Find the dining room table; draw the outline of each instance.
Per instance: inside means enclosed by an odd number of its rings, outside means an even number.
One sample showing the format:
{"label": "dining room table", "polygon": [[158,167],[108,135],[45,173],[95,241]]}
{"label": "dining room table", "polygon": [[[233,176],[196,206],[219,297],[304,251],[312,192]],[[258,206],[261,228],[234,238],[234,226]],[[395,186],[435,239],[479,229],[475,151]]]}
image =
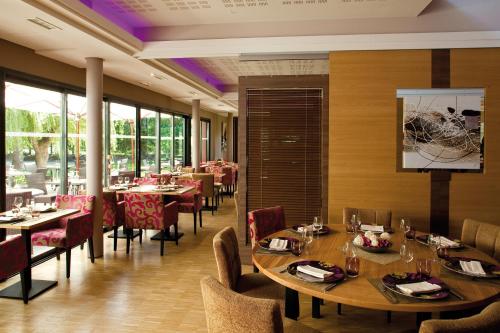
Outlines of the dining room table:
{"label": "dining room table", "polygon": [[[319,319],[322,300],[369,309],[402,312],[412,312],[417,314],[417,326],[423,320],[430,318],[431,312],[459,311],[484,306],[492,302],[500,296],[500,279],[496,278],[486,278],[466,276],[445,268],[443,259],[439,259],[427,245],[405,238],[403,231],[395,230],[390,239],[392,246],[384,253],[375,253],[356,248],[355,252],[359,260],[359,275],[355,277],[345,277],[334,283],[316,283],[305,281],[292,274],[289,267],[293,267],[298,261],[311,260],[327,263],[327,266],[336,266],[345,272],[345,245],[352,242],[354,235],[346,232],[344,224],[327,224],[329,232],[314,239],[298,257],[289,252],[276,253],[269,251],[263,251],[261,246],[255,246],[252,252],[253,264],[265,275],[286,288],[287,305],[286,316],[295,319],[299,316],[298,301],[298,292],[313,296],[312,316]],[[395,292],[386,286],[384,277],[416,271],[415,262],[417,258],[431,258],[433,263],[431,275],[441,280],[449,291],[446,296],[438,299],[421,299]],[[459,249],[448,249],[450,256],[474,258],[495,265],[499,265],[495,259],[470,246],[465,246]],[[292,227],[267,236],[267,240],[279,237],[302,239],[300,235]],[[415,260],[409,263],[402,261],[399,252],[402,243],[413,249]]]}
{"label": "dining room table", "polygon": [[[41,212],[39,217],[34,217],[27,215],[23,218],[18,220],[8,221],[0,220],[0,229],[7,230],[20,231],[25,245],[28,261],[28,265],[23,271],[25,275],[26,282],[28,289],[28,299],[32,299],[57,285],[58,281],[48,280],[32,279],[32,267],[33,267],[57,255],[59,249],[55,248],[39,254],[33,254],[31,240],[32,231],[59,219],[80,212],[78,209],[53,209],[47,209],[47,212]],[[7,287],[0,291],[0,297],[9,298],[22,299],[22,290],[21,281]],[[9,212],[0,213],[0,216],[8,216],[13,214]]]}
{"label": "dining room table", "polygon": [[[166,203],[173,198],[190,192],[195,192],[195,186],[167,185],[151,185],[146,185],[135,186],[125,189],[126,188],[115,190],[118,195],[126,193],[147,194],[158,194],[162,196],[164,202]],[[169,232],[162,233],[165,241],[177,241],[184,236],[184,233],[179,231],[176,238],[172,230],[169,230]],[[159,232],[152,236],[150,240],[161,240],[161,232]],[[134,230],[132,237],[136,237],[136,233]]]}

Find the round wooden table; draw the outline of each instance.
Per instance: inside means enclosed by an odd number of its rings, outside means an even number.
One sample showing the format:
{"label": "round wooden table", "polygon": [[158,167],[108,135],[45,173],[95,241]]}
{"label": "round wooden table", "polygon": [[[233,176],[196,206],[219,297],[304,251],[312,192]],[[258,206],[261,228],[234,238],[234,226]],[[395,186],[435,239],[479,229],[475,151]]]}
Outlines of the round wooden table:
{"label": "round wooden table", "polygon": [[[315,237],[307,252],[298,257],[256,253],[256,249],[253,250],[252,258],[255,265],[262,273],[278,283],[288,288],[320,299],[364,308],[380,310],[424,313],[462,310],[487,305],[500,295],[500,283],[476,281],[472,279],[452,272],[448,273],[446,268],[442,267],[438,269],[439,265],[433,265],[432,275],[439,277],[453,290],[464,296],[465,300],[456,299],[432,301],[421,301],[409,303],[392,303],[377,290],[367,279],[381,278],[385,275],[394,272],[415,271],[415,265],[414,261],[408,265],[400,260],[384,265],[366,259],[360,258],[360,275],[355,278],[349,278],[332,289],[325,292],[316,286],[302,282],[286,273],[281,273],[277,267],[283,267],[295,261],[302,260],[319,260],[334,264],[344,269],[345,265],[345,258],[341,250],[346,241],[352,239],[352,234],[346,233],[344,225],[328,225],[332,232],[319,238]],[[468,247],[464,250],[460,251],[449,250],[450,256],[458,256],[471,257],[496,263],[497,261],[476,249]],[[406,241],[412,244],[415,254],[415,258],[432,258],[432,252],[427,246],[414,241]],[[398,231],[392,235],[393,249],[399,251],[403,235]],[[288,230],[283,230],[269,237],[283,236],[299,238],[299,235]]]}

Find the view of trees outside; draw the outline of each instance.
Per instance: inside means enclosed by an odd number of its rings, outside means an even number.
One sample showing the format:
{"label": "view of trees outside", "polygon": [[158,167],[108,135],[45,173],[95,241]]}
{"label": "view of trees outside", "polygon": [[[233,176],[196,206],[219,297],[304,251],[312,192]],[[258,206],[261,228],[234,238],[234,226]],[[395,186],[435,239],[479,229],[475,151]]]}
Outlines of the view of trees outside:
{"label": "view of trees outside", "polygon": [[135,171],[136,138],[135,136],[136,118],[136,107],[111,102],[110,105],[110,154],[112,158],[111,165],[111,174],[118,174],[119,171]]}
{"label": "view of trees outside", "polygon": [[68,174],[70,178],[77,177],[84,179],[86,178],[86,106],[87,106],[85,97],[71,94],[68,94],[67,99],[68,115],[67,113],[68,133],[67,148],[68,170]]}
{"label": "view of trees outside", "polygon": [[174,167],[178,165],[183,165],[184,161],[184,156],[185,134],[185,119],[181,116],[174,116]]}
{"label": "view of trees outside", "polygon": [[[61,165],[60,155],[61,143],[61,111],[62,93],[18,84],[6,81],[5,101],[6,107],[6,119],[5,123],[6,129],[6,152],[7,198],[10,193],[23,193],[24,198],[30,197],[28,192],[32,192],[33,196],[47,193],[47,186],[59,181]],[[35,184],[32,174],[39,174]]]}
{"label": "view of trees outside", "polygon": [[156,149],[157,145],[156,120],[157,112],[152,110],[144,109],[141,108],[141,118],[140,122],[141,132],[141,176],[143,176],[148,172],[158,172],[158,168],[156,164]]}
{"label": "view of trees outside", "polygon": [[208,121],[201,120],[201,162],[207,162],[208,159],[209,161],[209,150],[210,140],[209,142],[210,134],[210,122]]}
{"label": "view of trees outside", "polygon": [[173,150],[172,138],[173,116],[169,114],[160,113],[160,134],[161,156],[161,172],[167,172],[172,171],[172,158]]}

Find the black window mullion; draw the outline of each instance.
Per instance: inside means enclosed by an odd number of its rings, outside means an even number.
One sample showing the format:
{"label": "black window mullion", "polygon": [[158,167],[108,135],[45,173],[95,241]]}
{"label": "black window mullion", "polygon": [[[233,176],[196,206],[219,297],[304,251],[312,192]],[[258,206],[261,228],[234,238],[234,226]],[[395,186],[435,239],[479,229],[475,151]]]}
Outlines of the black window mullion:
{"label": "black window mullion", "polygon": [[104,141],[105,139],[104,146],[105,169],[105,176],[104,183],[109,185],[110,175],[110,170],[111,162],[109,158],[110,156],[110,150],[111,150],[110,146],[111,142],[110,135],[111,134],[110,127],[110,104],[109,100],[105,99],[104,102]]}
{"label": "black window mullion", "polygon": [[[0,156],[4,157],[3,163],[0,163],[0,211],[6,211],[5,203],[6,199],[6,184],[4,180],[6,179],[6,127],[5,123],[6,117],[5,92],[6,92],[5,81],[5,72],[0,70]],[[0,242],[5,238],[5,229],[0,229]]]}
{"label": "black window mullion", "polygon": [[60,125],[61,127],[60,164],[60,194],[67,194],[68,184],[68,180],[67,178],[68,174],[67,170],[68,166],[68,156],[67,152],[68,142],[68,119],[67,115],[68,107],[68,97],[66,91],[61,91],[61,121]]}
{"label": "black window mullion", "polygon": [[161,132],[160,128],[161,124],[161,115],[159,111],[156,112],[156,117],[155,121],[156,125],[155,127],[156,145],[156,152],[155,157],[156,171],[157,173],[161,173]]}
{"label": "black window mullion", "polygon": [[141,118],[140,113],[141,109],[140,106],[136,105],[136,115],[135,130],[136,128],[135,135],[136,142],[135,147],[136,152],[135,163],[136,167],[135,168],[135,173],[136,177],[141,177]]}
{"label": "black window mullion", "polygon": [[191,117],[185,116],[184,117],[184,156],[183,161],[185,166],[192,165],[191,154]]}

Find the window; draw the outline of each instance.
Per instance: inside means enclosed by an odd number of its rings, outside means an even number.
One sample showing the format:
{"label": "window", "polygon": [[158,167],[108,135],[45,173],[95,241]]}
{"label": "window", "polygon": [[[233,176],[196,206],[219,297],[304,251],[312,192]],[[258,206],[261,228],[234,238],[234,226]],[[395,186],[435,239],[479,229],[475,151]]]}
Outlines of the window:
{"label": "window", "polygon": [[125,105],[111,102],[110,105],[110,144],[111,166],[111,175],[115,175],[122,171],[135,171],[136,146],[136,138],[135,134],[136,124],[136,107]]}
{"label": "window", "polygon": [[160,144],[161,166],[161,172],[167,172],[172,171],[173,151],[173,139],[172,134],[173,120],[173,116],[169,114],[160,114]]}
{"label": "window", "polygon": [[158,143],[157,134],[157,112],[152,110],[145,109],[141,109],[141,118],[140,123],[141,133],[141,176],[145,176],[146,173],[151,172],[158,172],[157,159],[157,147]]}
{"label": "window", "polygon": [[68,106],[67,113],[68,131],[67,150],[68,168],[68,177],[71,178],[73,177],[86,178],[86,103],[86,97],[68,94],[67,99]]}
{"label": "window", "polygon": [[174,166],[180,165],[184,165],[185,149],[185,121],[184,117],[180,116],[174,116]]}
{"label": "window", "polygon": [[211,159],[210,158],[210,121],[206,120],[201,120],[201,136],[200,134],[201,140],[201,162],[206,162]]}
{"label": "window", "polygon": [[6,153],[5,161],[6,165],[6,208],[10,209],[16,196],[22,197],[25,205],[27,199],[31,199],[49,193],[55,193],[60,183],[61,159],[61,114],[62,94],[58,92],[14,83],[6,82],[5,98],[6,110],[6,139],[5,143]]}

